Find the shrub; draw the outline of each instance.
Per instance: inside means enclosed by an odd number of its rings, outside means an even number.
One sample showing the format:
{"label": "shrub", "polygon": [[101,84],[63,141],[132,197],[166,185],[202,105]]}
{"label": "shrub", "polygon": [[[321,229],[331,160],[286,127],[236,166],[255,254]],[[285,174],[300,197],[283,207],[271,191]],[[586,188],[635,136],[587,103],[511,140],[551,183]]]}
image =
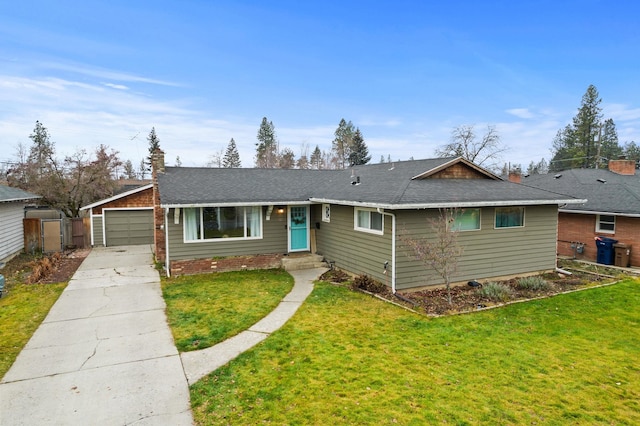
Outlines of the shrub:
{"label": "shrub", "polygon": [[352,288],[357,289],[361,289],[373,293],[380,293],[384,291],[386,287],[385,285],[367,275],[363,274],[356,277],[352,284]]}
{"label": "shrub", "polygon": [[482,288],[478,290],[482,296],[486,296],[489,300],[497,302],[503,302],[508,301],[511,297],[512,293],[512,289],[506,285],[501,283],[489,282],[484,284]]}
{"label": "shrub", "polygon": [[545,291],[551,289],[551,284],[547,281],[541,276],[532,276],[528,277],[524,277],[517,280],[515,284],[517,288],[526,290],[537,291]]}

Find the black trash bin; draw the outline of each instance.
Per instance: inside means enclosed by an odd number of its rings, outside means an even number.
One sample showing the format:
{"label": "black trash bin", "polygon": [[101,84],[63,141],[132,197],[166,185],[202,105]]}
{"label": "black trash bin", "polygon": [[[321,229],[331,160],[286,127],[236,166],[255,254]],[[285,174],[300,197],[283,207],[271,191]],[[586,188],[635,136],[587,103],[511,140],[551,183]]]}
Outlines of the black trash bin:
{"label": "black trash bin", "polygon": [[614,254],[614,244],[618,242],[617,240],[610,238],[600,236],[595,238],[597,249],[597,263],[609,265],[613,265],[615,257]]}

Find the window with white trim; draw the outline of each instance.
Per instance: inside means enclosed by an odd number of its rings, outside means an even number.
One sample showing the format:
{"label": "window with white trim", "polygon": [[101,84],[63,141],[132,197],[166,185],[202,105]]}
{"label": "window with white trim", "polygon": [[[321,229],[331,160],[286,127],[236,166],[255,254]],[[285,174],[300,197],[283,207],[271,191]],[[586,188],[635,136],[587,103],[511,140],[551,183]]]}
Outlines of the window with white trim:
{"label": "window with white trim", "polygon": [[185,241],[196,241],[226,239],[251,239],[262,238],[262,209],[258,206],[252,206],[248,207],[218,207],[184,208],[184,223],[183,225]]}
{"label": "window with white trim", "polygon": [[463,231],[480,230],[480,208],[466,208],[464,209],[457,209],[453,214],[453,222],[450,228],[453,231]]}
{"label": "window with white trim", "polygon": [[524,227],[524,207],[499,207],[495,209],[495,228],[501,228]]}
{"label": "window with white trim", "polygon": [[354,229],[359,231],[373,233],[382,235],[384,232],[384,224],[383,215],[375,210],[367,209],[354,208]]}
{"label": "window with white trim", "polygon": [[615,216],[611,215],[597,215],[596,222],[596,232],[605,233],[611,233],[611,234],[615,233]]}

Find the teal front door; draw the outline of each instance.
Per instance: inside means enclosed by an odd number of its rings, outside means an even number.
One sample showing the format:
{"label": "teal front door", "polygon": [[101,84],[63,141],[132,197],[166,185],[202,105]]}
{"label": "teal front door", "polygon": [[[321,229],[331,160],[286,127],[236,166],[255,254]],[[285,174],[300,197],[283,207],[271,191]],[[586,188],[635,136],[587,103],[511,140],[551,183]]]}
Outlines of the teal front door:
{"label": "teal front door", "polygon": [[308,206],[293,206],[289,208],[289,251],[309,251],[309,210]]}

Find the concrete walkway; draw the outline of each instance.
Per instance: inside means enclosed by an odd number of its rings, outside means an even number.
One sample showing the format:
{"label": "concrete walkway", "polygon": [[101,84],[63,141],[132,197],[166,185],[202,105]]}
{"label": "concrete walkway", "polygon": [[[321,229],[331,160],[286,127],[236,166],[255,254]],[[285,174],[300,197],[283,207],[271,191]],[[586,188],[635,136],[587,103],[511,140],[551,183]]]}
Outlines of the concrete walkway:
{"label": "concrete walkway", "polygon": [[111,248],[94,248],[81,265],[67,287],[0,383],[0,425],[189,425],[193,424],[186,377],[166,319],[158,272],[152,266],[152,255],[149,245]]}
{"label": "concrete walkway", "polygon": [[272,333],[281,327],[291,318],[313,289],[313,281],[329,269],[323,268],[288,271],[294,277],[295,283],[293,289],[271,313],[245,331],[231,338],[212,347],[198,351],[186,352],[181,354],[185,375],[191,385],[206,375],[231,361],[240,354],[264,340]]}

